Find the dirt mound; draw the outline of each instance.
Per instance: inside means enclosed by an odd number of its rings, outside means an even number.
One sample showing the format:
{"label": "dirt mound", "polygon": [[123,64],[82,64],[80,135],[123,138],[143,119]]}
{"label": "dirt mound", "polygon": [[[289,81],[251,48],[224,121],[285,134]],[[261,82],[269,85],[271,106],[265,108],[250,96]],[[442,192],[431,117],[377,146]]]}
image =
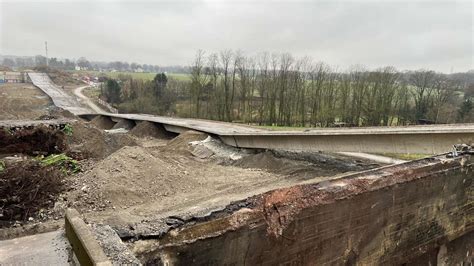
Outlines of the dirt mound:
{"label": "dirt mound", "polygon": [[102,158],[110,154],[124,146],[133,146],[137,144],[131,137],[125,134],[108,134],[102,130],[96,128],[93,124],[81,122],[80,121],[72,124],[72,136],[67,137],[70,148],[70,155],[77,154],[73,157],[82,157],[86,158],[90,157],[95,158]]}
{"label": "dirt mound", "polygon": [[316,164],[305,161],[300,161],[277,157],[270,151],[260,153],[246,156],[239,160],[230,163],[233,165],[244,168],[248,168],[261,169],[271,173],[279,174],[303,179],[312,178],[319,176],[329,176],[346,171],[346,169],[343,170],[335,168],[331,166],[323,164]]}
{"label": "dirt mound", "polygon": [[105,129],[108,130],[113,128],[115,124],[109,117],[99,115],[90,121],[93,125],[101,129]]}
{"label": "dirt mound", "polygon": [[0,129],[0,153],[6,154],[11,153],[22,153],[32,155],[38,155],[40,154],[45,155],[53,153],[60,153],[67,149],[64,132],[58,129],[52,129],[45,126],[41,126],[30,129],[22,129],[11,132],[4,129]]}
{"label": "dirt mound", "polygon": [[64,187],[62,181],[62,173],[59,169],[52,166],[42,166],[39,162],[32,160],[24,160],[6,166],[5,170],[0,171],[0,200],[1,204],[0,211],[0,220],[11,222],[17,220],[26,220],[30,217],[35,216],[36,212],[42,208],[47,208],[52,206],[55,200]]}
{"label": "dirt mound", "polygon": [[132,129],[135,125],[135,122],[133,120],[121,119],[111,128],[113,129],[117,129],[122,128],[128,130]]}
{"label": "dirt mound", "polygon": [[139,123],[129,132],[129,133],[138,137],[148,137],[166,139],[164,138],[169,138],[170,134],[166,131],[162,125],[160,125],[147,121],[143,121]]}
{"label": "dirt mound", "polygon": [[207,134],[200,132],[190,130],[182,133],[176,137],[171,140],[164,148],[165,150],[179,152],[179,151],[184,152],[189,152],[193,149],[190,143],[190,142],[197,141],[201,141],[205,140],[208,136]]}
{"label": "dirt mound", "polygon": [[171,194],[185,191],[192,190],[195,185],[191,179],[187,179],[180,167],[176,167],[160,158],[154,156],[145,149],[137,146],[131,147],[126,146],[122,148],[109,156],[96,165],[90,172],[85,173],[77,179],[81,182],[75,185],[82,188],[71,194],[73,202],[77,202],[76,207],[83,208],[88,208],[88,202],[93,202],[95,206],[104,207],[109,206],[126,207],[130,206]]}
{"label": "dirt mound", "polygon": [[78,119],[76,118],[78,117],[69,111],[58,107],[54,107],[50,109],[49,115],[52,117],[56,119],[59,118],[67,118]]}

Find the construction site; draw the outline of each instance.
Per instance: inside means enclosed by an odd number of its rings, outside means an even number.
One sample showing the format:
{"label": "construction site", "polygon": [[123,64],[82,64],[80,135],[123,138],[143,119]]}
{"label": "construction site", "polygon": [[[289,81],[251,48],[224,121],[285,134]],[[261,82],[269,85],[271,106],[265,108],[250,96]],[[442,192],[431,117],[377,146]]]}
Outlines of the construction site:
{"label": "construction site", "polygon": [[[300,131],[274,131],[240,124],[194,119],[184,119],[135,114],[116,114],[85,97],[81,92],[86,84],[70,80],[55,80],[44,73],[29,72],[23,83],[0,84],[0,265],[247,265],[471,265],[474,261],[474,219],[473,160],[474,124],[395,127],[319,129]],[[419,159],[411,160],[382,156],[388,154],[423,154]]]}

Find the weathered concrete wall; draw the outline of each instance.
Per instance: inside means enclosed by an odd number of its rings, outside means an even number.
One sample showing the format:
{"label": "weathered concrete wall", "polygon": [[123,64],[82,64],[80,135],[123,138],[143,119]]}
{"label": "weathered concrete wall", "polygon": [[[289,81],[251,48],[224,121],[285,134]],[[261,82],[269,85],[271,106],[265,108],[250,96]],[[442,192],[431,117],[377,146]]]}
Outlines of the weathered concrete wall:
{"label": "weathered concrete wall", "polygon": [[390,153],[408,153],[439,154],[451,151],[454,144],[467,143],[474,143],[474,136],[473,132],[453,133],[427,131],[423,134],[416,132],[413,133],[401,131],[393,134],[378,134],[367,129],[367,133],[353,134],[344,134],[324,135],[313,134],[301,135],[261,135],[255,134],[228,136],[220,136],[223,142],[232,146],[247,148],[261,148],[291,150],[321,151],[342,152]]}
{"label": "weathered concrete wall", "polygon": [[[183,227],[169,233],[163,239],[140,241],[141,248],[134,250],[144,262],[159,262],[180,265],[220,265],[289,264],[293,265],[354,264],[372,265],[428,262],[445,257],[448,253],[438,252],[443,245],[451,248],[450,262],[472,261],[472,241],[468,247],[469,241],[449,242],[463,237],[474,229],[474,217],[473,166],[466,158],[450,159],[437,158],[411,162],[401,166],[394,166],[373,170],[324,183],[304,185],[276,190],[248,199],[246,203],[248,207],[226,215]],[[471,250],[467,257],[464,249]]]}

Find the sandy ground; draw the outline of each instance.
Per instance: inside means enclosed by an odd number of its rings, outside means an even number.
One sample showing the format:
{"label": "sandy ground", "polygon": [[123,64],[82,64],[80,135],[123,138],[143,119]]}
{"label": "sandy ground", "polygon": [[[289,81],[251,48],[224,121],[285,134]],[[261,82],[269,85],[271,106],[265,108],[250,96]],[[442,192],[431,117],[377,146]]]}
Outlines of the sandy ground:
{"label": "sandy ground", "polygon": [[30,119],[36,119],[43,115],[49,114],[48,108],[52,107],[52,103],[48,96],[47,96],[39,89],[28,83],[9,83],[0,85],[0,120]]}

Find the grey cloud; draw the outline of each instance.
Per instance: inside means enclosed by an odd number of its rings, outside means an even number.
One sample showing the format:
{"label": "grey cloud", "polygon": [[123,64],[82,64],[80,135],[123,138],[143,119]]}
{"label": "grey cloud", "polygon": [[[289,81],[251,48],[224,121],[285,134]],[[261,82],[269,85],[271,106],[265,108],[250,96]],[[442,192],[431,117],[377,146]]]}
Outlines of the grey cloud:
{"label": "grey cloud", "polygon": [[43,41],[48,40],[51,56],[74,58],[85,56],[91,59],[108,61],[115,60],[166,65],[189,64],[197,49],[216,51],[224,49],[239,49],[252,54],[262,51],[279,52],[289,52],[297,56],[307,56],[344,68],[357,64],[364,64],[371,68],[392,65],[400,69],[428,68],[448,72],[452,69],[456,71],[465,71],[473,68],[473,4],[469,1],[458,2],[452,1],[344,1],[199,1],[87,2],[0,3],[0,54],[31,55],[43,53]]}

